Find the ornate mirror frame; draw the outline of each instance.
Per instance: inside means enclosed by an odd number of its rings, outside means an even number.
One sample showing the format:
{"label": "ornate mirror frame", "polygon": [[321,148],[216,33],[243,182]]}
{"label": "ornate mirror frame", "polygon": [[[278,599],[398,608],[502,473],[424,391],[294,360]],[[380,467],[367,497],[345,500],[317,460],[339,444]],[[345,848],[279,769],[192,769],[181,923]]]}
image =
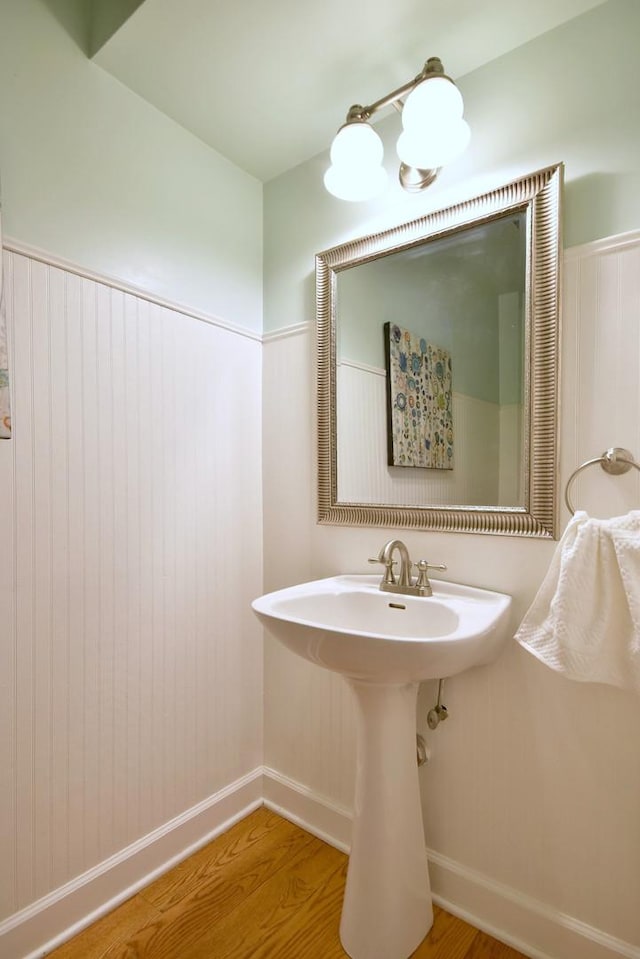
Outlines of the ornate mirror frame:
{"label": "ornate mirror frame", "polygon": [[[428,530],[471,532],[557,538],[557,441],[558,427],[560,267],[560,204],[563,164],[557,164],[477,197],[388,230],[334,247],[316,255],[316,285],[318,444],[318,521],[323,524],[409,528]],[[525,304],[524,394],[523,455],[524,507],[503,507],[426,505],[418,507],[338,501],[337,422],[337,275],[343,270],[501,217],[511,212],[526,211],[527,241]]]}

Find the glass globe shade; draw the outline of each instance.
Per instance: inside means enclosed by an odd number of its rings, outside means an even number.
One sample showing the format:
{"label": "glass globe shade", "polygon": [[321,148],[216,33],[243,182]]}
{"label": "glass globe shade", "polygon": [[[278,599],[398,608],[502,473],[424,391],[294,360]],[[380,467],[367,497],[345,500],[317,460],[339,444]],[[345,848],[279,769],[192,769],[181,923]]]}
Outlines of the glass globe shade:
{"label": "glass globe shade", "polygon": [[387,185],[388,179],[385,169],[380,165],[363,165],[361,168],[353,165],[345,165],[333,164],[326,172],[324,176],[324,183],[328,192],[340,199],[354,202],[370,200],[384,191]]}
{"label": "glass globe shade", "polygon": [[397,152],[400,159],[409,166],[421,169],[432,169],[441,167],[451,162],[464,152],[469,142],[471,133],[469,126],[464,119],[459,119],[453,122],[416,133],[405,130],[400,136],[397,143]]}
{"label": "glass globe shade", "polygon": [[453,82],[443,77],[436,76],[425,79],[414,88],[407,98],[402,111],[402,122],[405,130],[416,129],[428,125],[462,118],[464,106],[462,96]]}
{"label": "glass globe shade", "polygon": [[358,165],[377,166],[382,163],[384,150],[382,142],[379,136],[371,126],[365,121],[355,121],[346,124],[340,129],[334,138],[330,152],[332,164],[336,166],[349,166]]}

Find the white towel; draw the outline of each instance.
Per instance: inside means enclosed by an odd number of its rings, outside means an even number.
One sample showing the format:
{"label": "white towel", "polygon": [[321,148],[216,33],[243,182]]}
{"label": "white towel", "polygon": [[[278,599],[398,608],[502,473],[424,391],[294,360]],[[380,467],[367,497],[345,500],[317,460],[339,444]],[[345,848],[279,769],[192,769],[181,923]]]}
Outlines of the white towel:
{"label": "white towel", "polygon": [[583,511],[578,511],[569,523],[559,543],[546,576],[514,638],[551,668],[574,680],[605,683],[640,692],[640,510],[607,520],[591,518]]}

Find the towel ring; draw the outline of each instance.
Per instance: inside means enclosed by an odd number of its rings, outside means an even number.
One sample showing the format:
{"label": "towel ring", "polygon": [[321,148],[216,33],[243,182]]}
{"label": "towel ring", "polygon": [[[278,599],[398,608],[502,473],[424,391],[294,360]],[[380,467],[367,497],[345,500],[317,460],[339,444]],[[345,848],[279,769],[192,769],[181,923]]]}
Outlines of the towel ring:
{"label": "towel ring", "polygon": [[587,461],[573,471],[567,482],[565,490],[565,502],[572,515],[575,515],[575,510],[569,496],[569,488],[578,474],[591,465],[599,463],[604,471],[612,475],[620,475],[626,473],[632,467],[640,471],[640,465],[635,460],[632,453],[627,449],[615,447],[607,450],[600,456]]}

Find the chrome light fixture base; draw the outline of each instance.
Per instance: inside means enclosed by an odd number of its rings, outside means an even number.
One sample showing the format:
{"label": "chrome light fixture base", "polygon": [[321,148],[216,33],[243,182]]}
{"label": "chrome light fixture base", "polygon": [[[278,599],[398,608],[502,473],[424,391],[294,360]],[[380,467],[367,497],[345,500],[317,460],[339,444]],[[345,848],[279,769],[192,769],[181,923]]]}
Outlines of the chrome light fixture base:
{"label": "chrome light fixture base", "polygon": [[411,193],[417,193],[421,192],[427,188],[435,181],[439,174],[441,168],[429,169],[426,170],[410,166],[401,161],[398,176],[400,184],[405,191]]}
{"label": "chrome light fixture base", "polygon": [[[401,113],[404,131],[397,145],[400,158],[399,181],[403,189],[410,193],[420,193],[434,182],[444,164],[449,162],[465,149],[469,138],[469,129],[462,117],[463,107],[462,98],[454,82],[446,74],[440,58],[431,56],[425,63],[420,73],[405,84],[369,105],[354,104],[348,109],[345,123],[340,128],[331,149],[331,166],[325,176],[325,185],[329,192],[342,199],[367,200],[378,194],[384,185],[381,168],[382,142],[369,123],[372,116],[387,106],[391,106]],[[354,138],[345,136],[345,129],[356,125],[367,127],[370,134],[365,150],[351,156],[344,148],[345,140]],[[360,142],[365,143],[365,138],[361,135]]]}

